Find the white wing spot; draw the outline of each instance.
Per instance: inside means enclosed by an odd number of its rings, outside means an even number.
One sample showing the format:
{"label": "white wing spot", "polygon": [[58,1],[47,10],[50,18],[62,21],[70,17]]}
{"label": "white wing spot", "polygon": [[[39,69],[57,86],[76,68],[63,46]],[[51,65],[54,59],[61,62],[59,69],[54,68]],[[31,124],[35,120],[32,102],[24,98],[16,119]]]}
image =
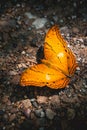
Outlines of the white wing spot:
{"label": "white wing spot", "polygon": [[46,80],[50,80],[50,75],[48,74],[46,74]]}
{"label": "white wing spot", "polygon": [[64,53],[61,52],[56,56],[60,57],[64,57]]}

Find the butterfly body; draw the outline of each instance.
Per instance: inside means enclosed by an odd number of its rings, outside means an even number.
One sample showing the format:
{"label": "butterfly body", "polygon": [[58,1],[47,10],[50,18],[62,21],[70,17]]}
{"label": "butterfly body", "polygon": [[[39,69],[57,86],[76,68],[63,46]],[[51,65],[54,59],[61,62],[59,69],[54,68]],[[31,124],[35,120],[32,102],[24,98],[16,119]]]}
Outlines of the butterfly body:
{"label": "butterfly body", "polygon": [[34,66],[29,68],[22,73],[20,81],[21,86],[38,86],[40,87],[47,86],[53,89],[64,88],[70,81],[70,79],[74,73],[76,69],[77,65],[75,57],[71,50],[67,47],[67,43],[66,42],[62,37],[59,31],[57,26],[55,25],[49,30],[46,36],[44,46],[44,59],[42,59],[42,63],[40,64],[34,65]]}

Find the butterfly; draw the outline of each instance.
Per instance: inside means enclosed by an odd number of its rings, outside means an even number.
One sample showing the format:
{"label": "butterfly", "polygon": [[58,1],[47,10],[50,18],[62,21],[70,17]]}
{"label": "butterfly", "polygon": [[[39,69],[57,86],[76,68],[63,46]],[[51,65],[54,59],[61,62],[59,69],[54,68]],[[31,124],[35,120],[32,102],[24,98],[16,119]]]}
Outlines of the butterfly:
{"label": "butterfly", "polygon": [[76,63],[76,59],[73,53],[70,48],[68,48],[67,42],[64,40],[61,34],[57,25],[54,25],[47,33],[45,38],[44,45],[44,57],[41,61],[41,63],[33,66],[25,70],[22,74],[20,80],[20,85],[23,86],[35,86],[42,87],[46,86],[51,88],[54,89],[65,88],[68,84],[69,83],[72,76],[73,76],[77,66],[79,65]]}

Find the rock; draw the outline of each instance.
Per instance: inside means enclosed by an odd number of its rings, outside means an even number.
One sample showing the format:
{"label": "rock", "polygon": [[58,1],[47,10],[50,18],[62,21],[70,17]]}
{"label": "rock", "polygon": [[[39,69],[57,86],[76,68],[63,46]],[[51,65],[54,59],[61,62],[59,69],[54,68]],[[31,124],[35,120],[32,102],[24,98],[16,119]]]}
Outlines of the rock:
{"label": "rock", "polygon": [[47,101],[47,97],[45,96],[37,96],[37,102],[40,103],[46,103]]}
{"label": "rock", "polygon": [[73,33],[79,33],[79,29],[77,27],[73,27],[72,29]]}
{"label": "rock", "polygon": [[32,105],[29,99],[25,99],[25,100],[18,101],[15,105],[19,106],[17,107],[19,108],[23,108],[23,109],[27,108],[32,107]]}
{"label": "rock", "polygon": [[37,108],[39,107],[36,101],[31,103],[33,104],[32,105]]}
{"label": "rock", "polygon": [[38,17],[34,15],[29,12],[26,12],[25,14],[28,18],[29,19],[36,19]]}
{"label": "rock", "polygon": [[3,104],[4,103],[7,103],[9,100],[9,96],[4,96],[2,99]]}
{"label": "rock", "polygon": [[33,98],[29,100],[32,102],[35,102],[36,100],[37,99]]}
{"label": "rock", "polygon": [[15,85],[18,85],[20,82],[20,75],[16,74],[18,75],[14,75],[10,82]]}
{"label": "rock", "polygon": [[27,108],[31,107],[32,105],[29,99],[26,99],[22,101],[23,105]]}
{"label": "rock", "polygon": [[31,110],[29,108],[27,109],[22,110],[25,116],[28,118],[30,117]]}
{"label": "rock", "polygon": [[58,107],[60,104],[60,100],[58,95],[55,95],[51,97],[50,100],[50,104],[56,107]]}
{"label": "rock", "polygon": [[13,75],[17,75],[18,73],[14,70],[12,70],[8,72],[10,73],[8,74]]}
{"label": "rock", "polygon": [[60,31],[66,34],[67,33],[69,33],[69,30],[67,26],[64,26],[60,28]]}
{"label": "rock", "polygon": [[16,108],[12,108],[10,111],[10,113],[17,113],[18,111],[18,109]]}
{"label": "rock", "polygon": [[44,117],[45,115],[45,114],[42,109],[37,109],[39,110],[35,110],[35,115],[38,117]]}
{"label": "rock", "polygon": [[11,114],[9,117],[9,121],[13,121],[16,117],[16,114]]}
{"label": "rock", "polygon": [[76,19],[78,17],[76,15],[72,15],[71,17],[72,19]]}
{"label": "rock", "polygon": [[23,68],[27,68],[27,66],[23,63],[21,63],[17,65],[17,67],[18,69]]}
{"label": "rock", "polygon": [[34,107],[38,108],[38,103],[36,102],[36,98],[35,100],[34,98],[30,100],[32,104]]}
{"label": "rock", "polygon": [[52,120],[56,114],[55,112],[50,109],[46,109],[46,115],[48,119]]}
{"label": "rock", "polygon": [[24,55],[27,53],[24,51],[22,51],[21,54]]}
{"label": "rock", "polygon": [[47,19],[45,18],[38,18],[32,23],[33,27],[34,25],[36,29],[38,29],[43,28],[46,23],[47,23]]}

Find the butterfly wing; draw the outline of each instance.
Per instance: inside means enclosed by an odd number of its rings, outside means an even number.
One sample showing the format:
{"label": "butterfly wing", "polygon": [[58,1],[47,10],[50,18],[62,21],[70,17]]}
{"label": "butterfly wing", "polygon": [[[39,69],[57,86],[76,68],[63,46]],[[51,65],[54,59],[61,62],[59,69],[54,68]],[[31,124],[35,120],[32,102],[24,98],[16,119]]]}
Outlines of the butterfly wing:
{"label": "butterfly wing", "polygon": [[59,71],[59,72],[55,70],[44,64],[39,64],[37,65],[33,65],[35,66],[31,67],[23,72],[21,76],[20,83],[21,86],[41,86],[39,87],[47,86],[51,88],[57,89],[58,88],[62,88],[66,86],[68,84],[69,80],[70,79],[65,78],[67,77]]}
{"label": "butterfly wing", "polygon": [[59,30],[57,26],[56,25],[52,27],[48,32],[45,39],[44,48],[44,54],[46,61],[47,59],[49,63],[50,61],[50,65],[51,64],[62,71],[65,75],[70,76],[73,74],[77,66],[76,64],[76,60],[75,57],[72,52],[67,46],[67,43],[66,42],[61,35]]}
{"label": "butterfly wing", "polygon": [[70,48],[68,48],[67,51],[66,55],[67,54],[68,69],[70,77],[71,76],[73,75],[75,71],[78,66],[77,62],[76,64],[76,59],[74,54],[72,52]]}
{"label": "butterfly wing", "polygon": [[68,66],[66,53],[67,49],[67,44],[66,42],[61,35],[59,30],[57,26],[56,25],[54,26],[50,29],[46,35],[44,46],[44,55],[45,59],[46,59],[51,62],[55,67],[55,65],[63,71],[65,71],[63,72],[69,74],[68,71]]}
{"label": "butterfly wing", "polygon": [[[68,46],[67,45],[66,41],[64,40],[60,33],[59,29],[57,25],[54,25],[53,27],[49,29],[47,33],[45,38],[45,42],[49,43],[49,45],[54,46],[55,46],[55,44],[60,46],[60,45],[64,47]],[[56,49],[57,49],[57,48],[56,47]]]}

